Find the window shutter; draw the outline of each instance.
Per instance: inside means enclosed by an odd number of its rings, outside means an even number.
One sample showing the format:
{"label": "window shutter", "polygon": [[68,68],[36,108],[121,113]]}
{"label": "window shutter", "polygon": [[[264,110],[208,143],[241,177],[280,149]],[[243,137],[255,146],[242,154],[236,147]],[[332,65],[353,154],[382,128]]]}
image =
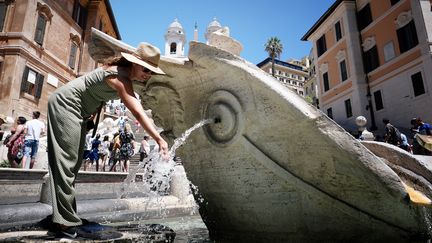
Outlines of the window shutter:
{"label": "window shutter", "polygon": [[44,44],[43,43],[44,34],[45,30],[46,22],[45,18],[41,15],[39,14],[37,22],[36,30],[35,35],[35,42],[39,44],[40,45]]}
{"label": "window shutter", "polygon": [[79,2],[77,1],[75,1],[74,4],[73,12],[72,17],[75,21],[77,23],[78,23],[78,19],[80,8]]}
{"label": "window shutter", "polygon": [[337,41],[339,41],[342,37],[342,32],[340,23],[339,21],[335,24],[336,40]]}
{"label": "window shutter", "polygon": [[5,2],[0,2],[0,31],[2,31],[3,30],[5,18],[6,14],[7,6]]}
{"label": "window shutter", "polygon": [[40,74],[38,74],[37,77],[36,85],[35,89],[36,89],[35,93],[35,97],[38,98],[42,97],[41,96],[42,89],[44,81],[44,76]]}
{"label": "window shutter", "polygon": [[379,60],[378,51],[376,46],[375,46],[369,50],[365,52],[364,51],[364,56],[363,56],[365,68],[366,73],[368,73],[376,69],[380,65]]}
{"label": "window shutter", "polygon": [[417,96],[418,96],[425,93],[425,88],[423,82],[423,80],[421,72],[420,72],[413,74],[411,77],[411,79],[414,91],[414,95]]}
{"label": "window shutter", "polygon": [[411,49],[417,45],[418,43],[418,39],[415,25],[414,20],[412,20],[406,25],[398,29],[397,32],[398,39],[400,52],[403,53]]}
{"label": "window shutter", "polygon": [[352,117],[352,108],[350,99],[344,101],[345,105],[346,114],[347,118]]}
{"label": "window shutter", "polygon": [[326,46],[326,42],[325,33],[323,36],[318,39],[316,44],[317,46],[317,51],[318,57],[322,55],[322,54],[326,52],[327,48]]}
{"label": "window shutter", "polygon": [[372,21],[372,15],[369,3],[368,2],[357,14],[357,22],[359,31],[360,31],[367,27]]}
{"label": "window shutter", "polygon": [[323,81],[324,87],[324,91],[328,91],[329,89],[329,85],[328,74],[327,72],[323,74]]}
{"label": "window shutter", "polygon": [[28,86],[28,82],[27,80],[29,72],[29,68],[26,66],[24,70],[24,72],[22,78],[21,88],[21,92],[27,92]]}
{"label": "window shutter", "polygon": [[82,29],[85,29],[86,27],[87,20],[87,16],[88,12],[87,9],[81,6],[81,13],[79,21],[79,23],[78,23]]}
{"label": "window shutter", "polygon": [[383,102],[381,92],[379,89],[378,91],[374,92],[375,107],[377,111],[380,110],[381,110],[385,107],[383,107]]}
{"label": "window shutter", "polygon": [[73,69],[75,68],[76,55],[77,51],[77,46],[73,41],[71,44],[71,47],[69,59],[69,67]]}

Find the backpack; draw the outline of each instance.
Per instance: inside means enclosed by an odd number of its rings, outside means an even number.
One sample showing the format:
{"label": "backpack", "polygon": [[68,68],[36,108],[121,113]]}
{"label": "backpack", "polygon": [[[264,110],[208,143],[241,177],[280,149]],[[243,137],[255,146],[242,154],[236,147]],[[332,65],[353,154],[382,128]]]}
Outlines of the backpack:
{"label": "backpack", "polygon": [[393,128],[392,136],[396,136],[395,137],[400,145],[401,143],[402,145],[402,140],[401,133],[396,127],[392,126]]}

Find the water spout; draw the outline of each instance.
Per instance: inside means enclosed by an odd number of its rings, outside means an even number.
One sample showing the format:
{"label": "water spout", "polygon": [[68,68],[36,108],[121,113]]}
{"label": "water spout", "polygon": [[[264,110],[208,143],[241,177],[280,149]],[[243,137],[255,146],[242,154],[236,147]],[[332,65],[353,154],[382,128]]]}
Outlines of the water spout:
{"label": "water spout", "polygon": [[215,124],[220,123],[222,122],[220,117],[216,117],[215,119],[214,117],[214,122]]}

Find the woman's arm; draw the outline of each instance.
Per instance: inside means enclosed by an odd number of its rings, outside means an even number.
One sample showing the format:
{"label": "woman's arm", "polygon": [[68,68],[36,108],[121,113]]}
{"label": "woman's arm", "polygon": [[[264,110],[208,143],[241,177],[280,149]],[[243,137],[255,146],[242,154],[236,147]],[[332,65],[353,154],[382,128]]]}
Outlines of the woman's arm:
{"label": "woman's arm", "polygon": [[8,147],[10,147],[14,142],[21,134],[24,130],[25,129],[24,125],[21,125],[21,124],[17,126],[16,131],[10,138],[8,143],[5,145]]}
{"label": "woman's arm", "polygon": [[[139,101],[135,96],[133,89],[132,82],[126,78],[122,78],[118,76],[109,76],[106,80],[109,85],[116,90],[119,96],[122,100],[125,105],[134,116],[149,135],[158,143],[160,151],[165,158],[169,158],[168,149],[168,145],[164,139],[162,138],[153,125],[151,120],[146,114]],[[121,78],[121,80],[118,79]]]}

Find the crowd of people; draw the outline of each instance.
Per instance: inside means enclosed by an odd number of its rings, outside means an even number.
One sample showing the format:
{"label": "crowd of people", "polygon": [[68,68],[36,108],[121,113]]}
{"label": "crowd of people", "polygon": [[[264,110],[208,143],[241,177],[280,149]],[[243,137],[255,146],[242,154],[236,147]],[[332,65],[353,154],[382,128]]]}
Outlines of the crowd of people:
{"label": "crowd of people", "polygon": [[[109,135],[105,135],[101,142],[101,135],[98,134],[93,138],[91,133],[87,133],[85,141],[84,148],[83,162],[84,166],[83,170],[88,171],[93,170],[97,171],[124,172],[129,172],[130,160],[135,154],[136,149],[135,146],[135,136],[131,126],[129,123],[119,123],[118,132],[114,133],[111,138]],[[141,162],[146,158],[150,151],[150,146],[148,142],[149,137],[145,135],[138,150]]]}
{"label": "crowd of people", "polygon": [[[135,136],[131,126],[127,119],[123,118],[124,122],[119,122],[118,132],[111,135],[104,135],[102,139],[100,133],[93,137],[91,130],[95,127],[88,127],[84,145],[83,164],[83,170],[86,171],[96,170],[94,171],[128,172],[131,158],[135,153]],[[32,119],[28,120],[22,116],[17,117],[7,136],[2,141],[7,148],[7,159],[10,167],[15,168],[32,169],[36,163],[39,147],[39,141],[41,136],[45,135],[46,131],[45,124],[39,119],[40,115],[39,110],[32,113]],[[150,153],[149,136],[145,135],[138,150],[141,162]],[[6,123],[6,117],[0,117],[0,125]]]}

